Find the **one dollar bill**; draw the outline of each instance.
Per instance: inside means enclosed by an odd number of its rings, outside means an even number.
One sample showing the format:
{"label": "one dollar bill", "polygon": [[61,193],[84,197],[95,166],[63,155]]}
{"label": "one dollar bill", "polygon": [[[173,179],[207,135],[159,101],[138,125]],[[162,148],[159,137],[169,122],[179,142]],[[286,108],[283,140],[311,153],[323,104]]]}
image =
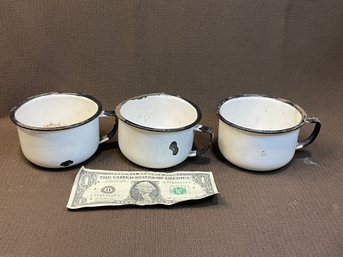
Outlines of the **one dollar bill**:
{"label": "one dollar bill", "polygon": [[89,169],[82,167],[79,171],[75,179],[67,206],[70,209],[75,209],[87,207],[130,205],[153,205],[157,204],[170,205],[183,201],[201,199],[218,193],[213,176],[211,172],[189,171],[183,171],[170,173],[166,172],[124,171],[110,171]]}

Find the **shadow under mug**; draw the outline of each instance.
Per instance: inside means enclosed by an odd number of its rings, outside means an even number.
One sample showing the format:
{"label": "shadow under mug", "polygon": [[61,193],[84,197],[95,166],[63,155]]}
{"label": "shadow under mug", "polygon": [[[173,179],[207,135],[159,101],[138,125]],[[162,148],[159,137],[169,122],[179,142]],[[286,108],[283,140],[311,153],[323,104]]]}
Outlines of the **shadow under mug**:
{"label": "shadow under mug", "polygon": [[[190,101],[180,97],[161,93],[155,93],[135,97],[127,100],[119,104],[115,109],[115,113],[118,119],[118,142],[120,150],[127,159],[141,166],[157,169],[166,168],[177,165],[182,162],[188,157],[193,157],[201,155],[206,152],[212,142],[214,133],[212,129],[198,124],[201,119],[201,113],[199,108]],[[209,136],[209,143],[201,149],[197,150],[192,150],[194,135],[194,131],[206,132]]]}
{"label": "shadow under mug", "polygon": [[62,168],[78,164],[88,159],[96,152],[98,145],[108,140],[116,133],[117,122],[107,135],[99,137],[99,118],[106,117],[111,117],[115,119],[114,111],[102,111],[102,105],[98,100],[91,96],[85,94],[79,93],[50,92],[28,98],[19,104],[11,110],[10,115],[11,120],[16,124],[22,151],[24,155],[28,160],[37,165],[48,168]]}
{"label": "shadow under mug", "polygon": [[[221,101],[217,108],[217,115],[219,116],[218,139],[218,146],[220,151],[225,158],[232,163],[242,168],[257,171],[267,171],[277,169],[285,165],[290,162],[294,155],[296,150],[304,147],[312,143],[319,133],[321,126],[320,121],[315,117],[308,117],[302,108],[292,102],[278,98],[273,98],[261,95],[241,95],[227,98]],[[300,128],[306,123],[315,123],[314,129],[307,139],[298,142]]]}

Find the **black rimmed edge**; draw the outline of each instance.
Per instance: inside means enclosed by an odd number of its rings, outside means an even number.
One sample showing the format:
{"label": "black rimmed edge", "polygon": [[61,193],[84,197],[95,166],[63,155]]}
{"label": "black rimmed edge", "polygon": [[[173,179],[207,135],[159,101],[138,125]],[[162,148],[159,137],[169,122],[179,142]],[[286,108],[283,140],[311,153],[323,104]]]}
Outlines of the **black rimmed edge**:
{"label": "black rimmed edge", "polygon": [[[102,110],[102,106],[101,102],[94,97],[83,93],[73,92],[47,92],[49,93],[45,93],[33,96],[27,98],[11,109],[10,114],[10,118],[14,124],[15,124],[20,127],[31,130],[40,131],[51,131],[64,130],[77,127],[85,124],[88,123],[93,120],[99,116]],[[67,95],[83,97],[87,98],[92,101],[96,103],[98,107],[98,109],[95,114],[92,115],[92,116],[85,120],[77,123],[65,126],[47,128],[43,127],[39,127],[31,126],[24,124],[18,121],[15,116],[16,111],[22,106],[32,100],[35,99],[46,96],[50,96],[51,95]]]}
{"label": "black rimmed edge", "polygon": [[[291,101],[280,98],[267,96],[268,95],[252,94],[244,94],[242,95],[237,95],[226,98],[221,101],[218,106],[216,112],[219,118],[225,123],[231,126],[240,130],[262,134],[277,134],[290,132],[296,130],[304,125],[305,121],[306,123],[307,116],[304,110],[299,106]],[[220,114],[220,110],[223,104],[227,102],[228,101],[239,98],[243,98],[246,97],[258,97],[271,99],[273,100],[277,100],[289,105],[299,111],[302,117],[301,121],[296,125],[295,126],[284,129],[276,130],[260,130],[248,128],[241,126],[231,122],[226,119]]]}
{"label": "black rimmed edge", "polygon": [[[116,106],[115,111],[117,118],[127,124],[140,129],[156,132],[173,132],[185,130],[194,126],[199,123],[202,117],[202,114],[198,106],[191,101],[185,98],[181,97],[177,95],[173,95],[164,93],[152,93],[150,94],[146,94],[130,98],[122,102]],[[146,98],[151,96],[168,96],[177,98],[181,99],[185,101],[192,106],[196,110],[197,114],[197,118],[191,123],[185,126],[174,128],[168,128],[166,129],[149,127],[138,124],[131,121],[122,116],[120,110],[123,105],[129,101],[133,100],[137,100]]]}

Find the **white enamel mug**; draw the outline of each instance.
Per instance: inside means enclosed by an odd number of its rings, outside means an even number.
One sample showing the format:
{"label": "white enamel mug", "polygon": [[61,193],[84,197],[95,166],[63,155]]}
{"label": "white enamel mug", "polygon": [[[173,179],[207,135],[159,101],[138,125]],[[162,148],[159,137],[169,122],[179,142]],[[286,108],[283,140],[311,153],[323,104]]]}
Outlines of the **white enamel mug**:
{"label": "white enamel mug", "polygon": [[35,96],[28,98],[12,109],[10,113],[10,118],[17,127],[21,148],[24,155],[28,160],[37,165],[47,168],[62,168],[78,164],[88,159],[96,152],[98,145],[110,139],[116,132],[116,122],[110,133],[100,138],[99,131],[99,117],[110,117],[114,118],[114,112],[102,111],[102,105],[98,100],[91,96],[79,93],[66,93],[53,92]]}
{"label": "white enamel mug", "polygon": [[[242,95],[227,98],[220,102],[217,109],[217,115],[219,116],[218,139],[218,146],[220,151],[225,158],[232,163],[242,168],[257,171],[267,171],[277,169],[285,165],[290,162],[294,155],[296,150],[304,147],[312,143],[318,135],[321,125],[319,120],[314,117],[308,117],[302,108],[295,104],[287,100],[259,95]],[[299,142],[298,139],[300,128],[306,123],[315,123],[314,130],[307,139]]]}
{"label": "white enamel mug", "polygon": [[[157,169],[166,168],[177,165],[182,162],[188,157],[193,157],[198,156],[206,152],[213,139],[213,133],[212,129],[198,124],[201,118],[201,113],[199,109],[196,105],[185,99],[180,97],[161,93],[156,93],[135,97],[127,100],[119,104],[115,109],[115,113],[118,119],[118,141],[119,147],[124,156],[131,161],[141,166]],[[199,150],[192,150],[194,131],[206,132],[209,136],[209,143],[203,148]]]}

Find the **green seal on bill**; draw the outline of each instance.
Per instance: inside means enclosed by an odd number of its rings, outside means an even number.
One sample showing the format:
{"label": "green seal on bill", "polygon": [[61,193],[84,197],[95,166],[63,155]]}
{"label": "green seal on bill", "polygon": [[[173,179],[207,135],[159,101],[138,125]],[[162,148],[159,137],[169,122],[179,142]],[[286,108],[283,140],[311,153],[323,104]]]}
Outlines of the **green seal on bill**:
{"label": "green seal on bill", "polygon": [[181,186],[177,186],[179,187],[175,187],[171,189],[171,193],[178,195],[181,195],[186,193],[186,188]]}

